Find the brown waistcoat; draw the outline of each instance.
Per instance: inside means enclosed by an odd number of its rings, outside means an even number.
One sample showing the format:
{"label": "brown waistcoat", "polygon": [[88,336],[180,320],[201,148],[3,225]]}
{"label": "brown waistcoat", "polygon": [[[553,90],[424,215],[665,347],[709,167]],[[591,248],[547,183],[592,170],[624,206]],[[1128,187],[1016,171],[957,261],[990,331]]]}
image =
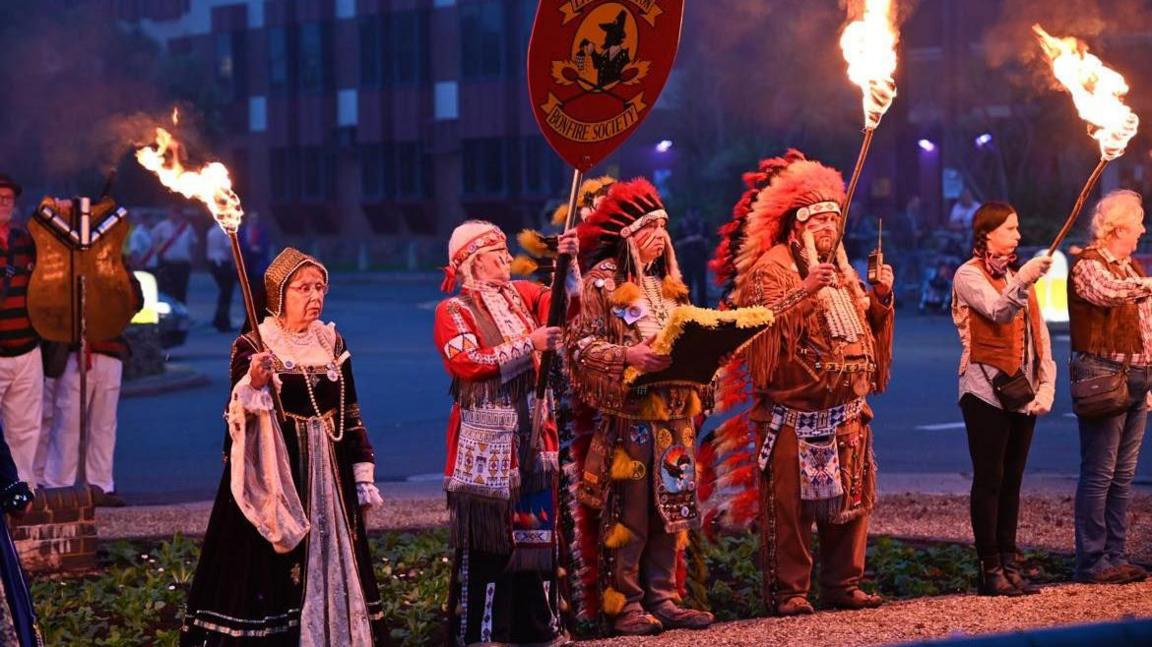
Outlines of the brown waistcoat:
{"label": "brown waistcoat", "polygon": [[[1068,296],[1070,320],[1071,347],[1074,352],[1083,352],[1105,357],[1116,354],[1135,354],[1143,351],[1139,317],[1139,305],[1134,303],[1110,307],[1096,306],[1077,293],[1074,280],[1068,280]],[[1086,248],[1076,262],[1095,260],[1100,261],[1115,278],[1123,278],[1127,276],[1120,263],[1111,263],[1094,247]],[[1144,269],[1132,258],[1131,264],[1138,276],[1145,276]]]}
{"label": "brown waistcoat", "polygon": [[[1040,342],[1042,321],[1039,305],[1034,290],[1030,288],[1028,292],[1028,308],[1017,312],[1011,321],[1004,323],[997,323],[969,307],[970,361],[991,366],[1009,375],[1015,375],[1023,366],[1025,352],[1026,326],[1030,326],[1030,335],[1036,360],[1044,358],[1044,350]],[[1004,277],[996,278],[989,273],[981,261],[969,261],[974,263],[998,292],[1003,293],[1008,282]],[[1033,366],[1039,367],[1039,360]]]}

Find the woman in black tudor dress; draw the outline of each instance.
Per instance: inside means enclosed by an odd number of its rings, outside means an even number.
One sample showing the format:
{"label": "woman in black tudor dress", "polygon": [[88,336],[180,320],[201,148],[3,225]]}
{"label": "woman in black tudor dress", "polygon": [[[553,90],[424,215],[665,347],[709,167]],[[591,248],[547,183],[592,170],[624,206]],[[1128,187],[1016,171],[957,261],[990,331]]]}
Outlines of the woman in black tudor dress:
{"label": "woman in black tudor dress", "polygon": [[[225,440],[225,468],[190,593],[181,636],[182,645],[383,645],[389,643],[379,593],[374,577],[364,526],[364,508],[382,502],[374,483],[374,456],[360,414],[348,350],[333,324],[318,321],[328,287],[328,273],[320,261],[288,247],[272,262],[265,275],[269,316],[258,326],[267,352],[256,352],[255,341],[244,334],[233,344],[231,364],[232,393],[227,414],[229,433]],[[278,386],[279,406],[274,400],[272,386]]]}

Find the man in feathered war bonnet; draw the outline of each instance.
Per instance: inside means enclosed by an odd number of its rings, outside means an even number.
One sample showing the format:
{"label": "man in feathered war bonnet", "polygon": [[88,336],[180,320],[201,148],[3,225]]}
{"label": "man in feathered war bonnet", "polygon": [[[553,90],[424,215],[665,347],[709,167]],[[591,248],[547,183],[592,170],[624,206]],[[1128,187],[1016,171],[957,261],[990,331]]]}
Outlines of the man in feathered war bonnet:
{"label": "man in feathered war bonnet", "polygon": [[[891,366],[893,318],[892,268],[881,266],[877,284],[868,292],[840,248],[833,251],[845,193],[840,172],[790,151],[784,157],[765,160],[745,178],[749,188],[735,210],[733,220],[721,230],[722,239],[712,267],[726,284],[725,302],[730,306],[773,305],[779,315],[774,326],[751,342],[742,359],[751,378],[753,402],[746,424],[727,427],[737,433],[754,433],[760,470],[759,509],[766,600],[774,612],[786,616],[814,612],[808,596],[813,561],[810,547],[812,523],[816,524],[820,541],[821,595],[828,606],[853,609],[878,606],[883,600],[859,588],[864,570],[868,520],[876,501],[872,434],[868,424],[873,414],[864,397],[886,387]],[[721,389],[717,401],[731,399]]]}
{"label": "man in feathered war bonnet", "polygon": [[[600,610],[609,617],[615,633],[641,635],[674,628],[704,628],[713,622],[712,614],[682,607],[676,575],[678,556],[687,540],[687,531],[699,525],[695,488],[695,415],[701,411],[701,399],[696,386],[669,386],[629,389],[623,377],[628,366],[647,373],[668,367],[670,359],[653,351],[649,342],[665,326],[673,309],[689,301],[667,230],[668,215],[655,188],[644,178],[613,184],[597,207],[579,226],[580,264],[585,273],[579,313],[568,325],[566,347],[573,390],[582,404],[600,413],[585,455],[574,457],[580,513],[598,514],[598,524],[581,524],[573,543],[584,564],[577,576],[578,617],[586,619]],[[662,468],[667,462],[681,472],[679,480]]]}

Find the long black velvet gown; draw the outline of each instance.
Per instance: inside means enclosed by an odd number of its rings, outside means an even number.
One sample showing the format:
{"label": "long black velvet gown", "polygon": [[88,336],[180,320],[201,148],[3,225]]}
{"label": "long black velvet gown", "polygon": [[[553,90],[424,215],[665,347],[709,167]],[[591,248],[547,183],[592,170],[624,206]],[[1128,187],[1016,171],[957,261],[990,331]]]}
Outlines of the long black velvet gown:
{"label": "long black velvet gown", "polygon": [[[300,641],[300,614],[304,600],[308,536],[288,554],[278,554],[242,513],[233,496],[230,485],[229,450],[232,442],[226,433],[224,448],[224,469],[190,593],[181,636],[181,645],[298,645]],[[388,645],[388,636],[353,477],[354,463],[375,461],[359,412],[350,359],[341,366],[345,387],[345,436],[334,446],[345,515],[351,527],[356,566],[371,622],[374,645]],[[296,417],[315,416],[300,367],[289,370],[277,360],[274,366],[282,381],[281,399],[287,416],[280,419],[294,482],[304,508],[308,511],[307,464],[307,444],[301,452],[304,429]],[[231,379],[233,386],[246,374],[256,346],[248,336],[240,336],[232,346]],[[315,397],[320,410],[326,412],[339,407],[340,387],[321,371],[313,376]],[[336,356],[344,353],[344,339],[337,337]]]}

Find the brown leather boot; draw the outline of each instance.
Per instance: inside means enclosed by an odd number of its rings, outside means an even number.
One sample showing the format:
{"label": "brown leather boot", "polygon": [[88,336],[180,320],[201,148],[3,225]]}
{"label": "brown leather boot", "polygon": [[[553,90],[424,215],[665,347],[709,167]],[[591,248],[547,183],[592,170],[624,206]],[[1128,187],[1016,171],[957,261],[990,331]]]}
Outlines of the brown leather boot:
{"label": "brown leather boot", "polygon": [[681,607],[669,602],[662,605],[651,612],[654,617],[662,624],[665,629],[703,629],[709,627],[714,621],[713,613]]}
{"label": "brown leather boot", "polygon": [[643,611],[627,611],[617,616],[613,622],[613,631],[618,635],[651,635],[661,632],[664,628],[661,622],[650,614]]}
{"label": "brown leather boot", "polygon": [[1040,593],[1040,588],[1036,586],[1024,578],[1017,562],[1015,553],[1004,553],[1000,555],[1001,564],[1005,578],[1010,584],[1026,595],[1031,595]]}
{"label": "brown leather boot", "polygon": [[792,616],[813,614],[815,611],[810,602],[804,596],[793,596],[779,603],[776,608],[776,613],[780,616]]}
{"label": "brown leather boot", "polygon": [[884,604],[884,598],[876,594],[870,594],[858,588],[854,588],[844,594],[838,595],[827,600],[827,605],[835,609],[855,610],[872,608],[876,608]]}
{"label": "brown leather boot", "polygon": [[1009,596],[1013,597],[1024,595],[1023,591],[1012,585],[1005,576],[999,555],[988,558],[981,558],[978,587],[978,594],[984,596]]}

